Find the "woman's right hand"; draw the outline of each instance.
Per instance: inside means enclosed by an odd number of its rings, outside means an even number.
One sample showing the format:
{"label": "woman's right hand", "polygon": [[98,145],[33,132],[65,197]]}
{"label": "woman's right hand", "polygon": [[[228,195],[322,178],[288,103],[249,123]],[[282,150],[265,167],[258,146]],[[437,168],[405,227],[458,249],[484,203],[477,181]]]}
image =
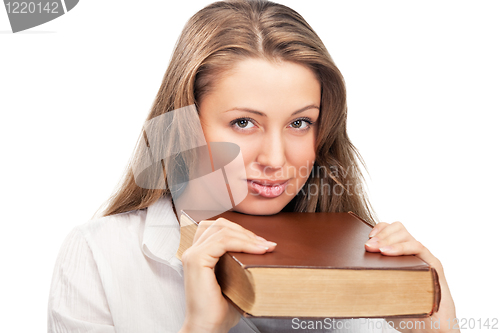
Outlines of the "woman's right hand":
{"label": "woman's right hand", "polygon": [[186,302],[186,316],[181,332],[227,332],[238,323],[240,316],[239,312],[225,299],[217,282],[214,272],[214,268],[220,257],[228,251],[258,254],[263,254],[274,250],[277,243],[269,242],[235,223],[223,218],[219,218],[215,221],[201,221],[198,227],[191,247],[184,252],[182,256]]}

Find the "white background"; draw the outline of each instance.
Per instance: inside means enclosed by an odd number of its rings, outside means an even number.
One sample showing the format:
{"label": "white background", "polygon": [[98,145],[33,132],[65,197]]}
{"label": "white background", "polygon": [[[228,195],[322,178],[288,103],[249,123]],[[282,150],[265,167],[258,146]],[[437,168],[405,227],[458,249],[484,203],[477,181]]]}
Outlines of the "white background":
{"label": "white background", "polygon": [[[499,7],[496,1],[441,2],[433,1],[408,2],[392,1],[280,1],[299,12],[321,37],[346,80],[349,106],[348,130],[353,143],[358,147],[368,166],[368,183],[372,202],[381,220],[391,222],[398,220],[442,261],[460,318],[499,318],[498,256],[496,252],[499,235],[499,153],[500,30]],[[24,32],[12,34],[5,10],[0,6],[0,76],[2,221],[0,301],[3,309],[2,332],[41,332],[46,330],[46,308],[53,267],[62,241],[73,227],[86,222],[109,196],[122,175],[166,70],[175,42],[188,18],[211,1],[176,1],[144,0],[140,2],[84,0],[64,16]]]}

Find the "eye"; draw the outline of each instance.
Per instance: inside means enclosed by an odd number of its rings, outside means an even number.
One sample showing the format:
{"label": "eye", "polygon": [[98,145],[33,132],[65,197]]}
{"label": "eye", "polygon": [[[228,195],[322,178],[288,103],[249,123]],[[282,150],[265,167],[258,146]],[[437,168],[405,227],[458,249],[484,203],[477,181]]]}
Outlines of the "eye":
{"label": "eye", "polygon": [[254,127],[256,127],[255,126],[252,119],[250,118],[239,118],[237,119],[236,119],[231,122],[231,126],[236,127],[236,130],[243,129],[248,129]]}
{"label": "eye", "polygon": [[292,127],[299,130],[306,130],[310,128],[310,127],[313,123],[311,119],[307,117],[303,117],[305,118],[301,118],[294,120],[291,124]]}

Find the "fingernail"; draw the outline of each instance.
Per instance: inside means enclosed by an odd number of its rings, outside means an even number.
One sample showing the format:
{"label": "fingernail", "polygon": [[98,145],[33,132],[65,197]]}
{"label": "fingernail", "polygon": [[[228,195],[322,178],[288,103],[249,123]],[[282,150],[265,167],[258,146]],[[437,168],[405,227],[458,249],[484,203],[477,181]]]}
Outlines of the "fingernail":
{"label": "fingernail", "polygon": [[262,237],[255,235],[255,238],[262,241],[266,242],[267,240]]}
{"label": "fingernail", "polygon": [[378,243],[378,239],[376,238],[372,238],[366,242],[365,245],[372,247],[376,247],[377,243]]}
{"label": "fingernail", "polygon": [[258,247],[263,248],[267,250],[270,248],[262,244],[254,244]]}
{"label": "fingernail", "polygon": [[263,245],[269,246],[273,246],[277,245],[277,243],[265,240],[261,240],[260,243]]}
{"label": "fingernail", "polygon": [[389,252],[393,249],[392,248],[391,246],[386,246],[379,249],[381,252]]}
{"label": "fingernail", "polygon": [[377,230],[375,229],[373,229],[368,236],[370,238],[371,238],[377,234]]}

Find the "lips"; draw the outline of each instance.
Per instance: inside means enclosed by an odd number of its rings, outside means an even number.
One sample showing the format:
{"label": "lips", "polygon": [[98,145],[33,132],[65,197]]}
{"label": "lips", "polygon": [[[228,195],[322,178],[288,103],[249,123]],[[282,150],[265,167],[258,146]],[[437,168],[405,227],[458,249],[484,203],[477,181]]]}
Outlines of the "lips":
{"label": "lips", "polygon": [[258,194],[263,197],[270,198],[274,198],[280,196],[284,191],[289,181],[290,180],[273,180],[251,179],[247,179],[247,183],[252,190]]}

